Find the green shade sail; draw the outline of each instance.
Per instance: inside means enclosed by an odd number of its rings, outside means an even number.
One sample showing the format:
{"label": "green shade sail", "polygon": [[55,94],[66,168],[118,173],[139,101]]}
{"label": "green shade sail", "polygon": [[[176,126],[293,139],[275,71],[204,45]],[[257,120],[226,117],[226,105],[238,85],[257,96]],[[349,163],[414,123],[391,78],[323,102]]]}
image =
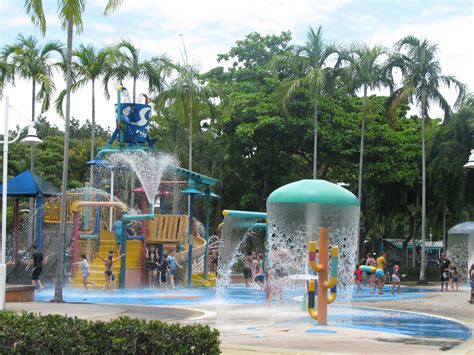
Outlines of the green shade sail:
{"label": "green shade sail", "polygon": [[350,205],[359,206],[359,202],[355,195],[339,185],[323,180],[301,180],[283,186],[272,192],[267,199],[267,204],[280,203],[317,203],[327,205]]}

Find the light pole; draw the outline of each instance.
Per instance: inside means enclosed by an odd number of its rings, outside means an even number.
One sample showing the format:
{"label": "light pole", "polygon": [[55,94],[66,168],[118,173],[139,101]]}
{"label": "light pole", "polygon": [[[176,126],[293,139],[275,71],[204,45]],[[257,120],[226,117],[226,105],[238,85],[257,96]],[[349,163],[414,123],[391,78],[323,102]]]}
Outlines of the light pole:
{"label": "light pole", "polygon": [[[4,138],[3,145],[3,158],[2,203],[2,226],[1,230],[2,232],[1,253],[0,276],[0,310],[5,310],[6,273],[6,235],[7,213],[7,185],[8,153],[8,145],[15,142],[20,138],[21,129],[15,138],[9,142],[8,137],[8,125],[9,103],[9,97],[5,97],[4,133],[3,134]],[[43,142],[36,136],[36,130],[30,126],[27,137],[26,137],[20,141],[23,143],[29,144],[33,146]]]}
{"label": "light pole", "polygon": [[445,204],[443,212],[443,252],[446,253],[447,248],[447,244],[446,225],[446,216],[450,214],[449,209],[448,209]]}

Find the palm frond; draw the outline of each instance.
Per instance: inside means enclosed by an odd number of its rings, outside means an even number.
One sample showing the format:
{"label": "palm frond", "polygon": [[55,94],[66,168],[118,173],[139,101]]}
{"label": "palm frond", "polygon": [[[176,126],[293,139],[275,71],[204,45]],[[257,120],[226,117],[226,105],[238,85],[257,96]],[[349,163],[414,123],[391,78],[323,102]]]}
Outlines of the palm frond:
{"label": "palm frond", "polygon": [[107,4],[104,10],[104,15],[108,15],[115,11],[120,7],[123,2],[123,0],[108,0]]}
{"label": "palm frond", "polygon": [[71,21],[76,30],[78,34],[82,33],[83,29],[83,25],[82,16],[84,12],[85,8],[85,0],[58,0],[58,13],[61,23],[63,29],[66,30],[68,22]]}
{"label": "palm frond", "polygon": [[26,0],[24,5],[26,13],[29,15],[31,20],[34,25],[39,27],[42,34],[44,36],[46,32],[46,20],[43,7],[42,0]]}

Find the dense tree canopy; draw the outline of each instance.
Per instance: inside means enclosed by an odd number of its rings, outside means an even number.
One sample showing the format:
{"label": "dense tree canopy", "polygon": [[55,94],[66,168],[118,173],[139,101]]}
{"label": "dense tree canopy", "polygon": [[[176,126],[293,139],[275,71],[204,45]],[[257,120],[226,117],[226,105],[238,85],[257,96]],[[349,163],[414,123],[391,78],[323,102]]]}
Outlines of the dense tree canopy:
{"label": "dense tree canopy", "polygon": [[[313,177],[314,131],[314,94],[310,85],[300,85],[283,107],[281,100],[281,89],[286,81],[299,78],[298,65],[276,66],[276,59],[296,55],[301,47],[293,45],[290,32],[283,32],[277,35],[249,34],[226,52],[218,55],[219,65],[203,74],[194,70],[193,75],[193,170],[217,178],[219,182],[215,192],[221,196],[215,210],[215,225],[221,221],[220,208],[264,211],[266,199],[273,190],[287,183]],[[377,64],[378,52],[362,45],[378,73],[371,73],[370,64],[349,80],[335,70],[331,77],[333,83],[330,94],[318,95],[318,154],[318,177],[336,183],[345,183],[348,189],[357,195],[360,162],[361,122],[365,120],[364,135],[362,209],[362,237],[375,243],[383,238],[400,238],[406,241],[419,234],[421,222],[422,121],[416,116],[408,117],[410,89],[400,96],[404,87],[395,87],[390,77],[378,77],[386,69]],[[445,209],[449,210],[448,226],[474,218],[474,171],[461,168],[474,144],[474,108],[472,96],[459,101],[460,109],[449,109],[450,120],[426,119],[426,212],[427,226],[435,238],[442,239],[442,219]],[[176,64],[177,74],[166,81],[160,75],[155,88],[152,84],[149,94],[156,108],[150,133],[157,140],[157,147],[178,157],[182,163],[188,160],[188,131],[189,87],[178,69],[184,67]],[[73,119],[70,123],[69,174],[69,187],[83,186],[88,179],[88,166],[84,163],[90,159],[90,141],[93,128],[100,148],[110,134],[110,129],[91,124],[92,116],[84,125]],[[62,130],[49,124],[47,116],[41,116],[36,123],[38,134],[46,143],[37,147],[36,172],[59,187],[61,183],[62,155],[64,136]],[[25,145],[15,144],[10,146],[9,175],[14,176],[28,167],[29,151]],[[359,95],[352,89],[376,86],[386,82],[397,99],[396,108],[388,97],[378,96],[366,90]],[[8,64],[2,61],[2,80],[8,85],[10,78]],[[368,63],[356,61],[354,48],[346,57],[352,56],[354,69]],[[163,63],[156,62],[156,72],[150,66],[150,73],[163,74]],[[400,65],[401,56],[394,55],[388,65]],[[152,67],[154,61],[142,60]],[[203,207],[197,201],[196,212]],[[391,114],[391,120],[387,120],[387,109]]]}

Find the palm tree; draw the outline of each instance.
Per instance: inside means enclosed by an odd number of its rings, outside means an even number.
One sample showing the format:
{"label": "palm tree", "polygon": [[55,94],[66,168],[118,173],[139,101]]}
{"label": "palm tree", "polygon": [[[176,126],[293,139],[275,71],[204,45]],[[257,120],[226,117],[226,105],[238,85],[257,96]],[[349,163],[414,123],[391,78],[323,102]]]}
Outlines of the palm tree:
{"label": "palm tree", "polygon": [[132,99],[135,104],[136,99],[136,84],[139,79],[148,81],[148,89],[151,94],[160,92],[163,88],[163,75],[166,75],[166,70],[169,64],[169,58],[165,55],[158,55],[149,60],[140,60],[140,49],[136,47],[131,41],[123,39],[119,43],[115,45],[112,52],[113,64],[108,68],[104,78],[104,85],[106,92],[106,96],[109,97],[108,88],[108,82],[112,79],[116,79],[122,83],[126,78],[131,78],[133,81]]}
{"label": "palm tree", "polygon": [[397,64],[403,73],[402,86],[397,90],[393,94],[390,98],[390,103],[387,109],[388,117],[393,118],[396,107],[401,103],[408,101],[414,104],[420,104],[421,116],[422,154],[422,203],[421,210],[422,214],[421,231],[421,239],[422,245],[419,283],[426,283],[425,250],[426,218],[426,164],[425,141],[425,124],[430,119],[428,113],[430,102],[437,103],[443,110],[445,114],[445,121],[449,118],[452,113],[452,109],[439,90],[440,84],[443,84],[449,88],[453,85],[458,91],[458,96],[454,106],[457,108],[462,101],[466,90],[465,85],[452,76],[445,76],[441,74],[441,68],[440,63],[437,57],[437,45],[431,44],[425,39],[421,40],[413,36],[408,36],[403,38],[395,44],[395,48],[398,52],[390,61]]}
{"label": "palm tree", "polygon": [[[343,76],[351,89],[355,91],[362,89],[363,93],[363,104],[361,130],[359,168],[358,185],[358,197],[359,203],[361,206],[362,198],[363,165],[364,147],[365,127],[368,108],[368,90],[376,90],[386,85],[387,80],[385,74],[386,71],[380,57],[388,53],[382,46],[375,46],[371,47],[366,44],[352,44],[350,47],[341,49],[339,56],[339,61],[343,63],[346,62],[348,65],[343,68]],[[360,235],[359,237],[359,245],[360,243]]]}
{"label": "palm tree", "polygon": [[[70,123],[70,97],[72,85],[72,63],[73,31],[75,27],[78,34],[82,31],[83,27],[82,22],[82,18],[85,8],[85,0],[58,0],[58,13],[63,29],[66,29],[67,33],[66,72],[66,106],[65,123],[64,144],[61,205],[60,212],[60,233],[58,247],[56,278],[54,302],[63,302],[63,294],[62,290],[63,286],[64,268],[63,264],[66,233],[66,199],[68,176],[69,127]],[[46,18],[43,9],[43,0],[25,0],[25,9],[34,24],[39,26],[41,31],[44,35],[46,31]],[[106,15],[118,8],[121,4],[123,0],[108,0],[104,13]]]}
{"label": "palm tree", "polygon": [[313,106],[314,132],[313,161],[313,179],[317,179],[317,151],[318,129],[318,100],[324,93],[328,92],[331,85],[330,75],[332,69],[325,64],[330,55],[337,53],[337,47],[333,44],[325,44],[321,27],[315,32],[310,26],[307,36],[307,40],[304,46],[296,47],[296,51],[283,56],[277,56],[272,64],[274,70],[285,69],[295,69],[295,74],[284,80],[280,86],[277,94],[283,105],[285,112],[288,112],[288,105],[291,98],[304,87],[308,90]]}
{"label": "palm tree", "polygon": [[155,104],[158,112],[162,111],[166,107],[173,107],[174,112],[181,114],[183,121],[188,120],[189,127],[188,130],[188,169],[192,171],[192,144],[193,132],[198,126],[199,120],[193,120],[193,117],[201,117],[210,111],[216,104],[216,100],[219,100],[223,108],[225,109],[230,107],[228,97],[226,93],[211,82],[207,82],[201,79],[199,75],[199,68],[195,66],[183,64],[174,64],[173,66],[175,73],[174,78],[170,83],[167,88],[158,95],[155,100]]}
{"label": "palm tree", "polygon": [[9,64],[4,58],[0,56],[0,102],[3,98],[3,90],[6,83],[11,82],[13,83],[13,65]]}
{"label": "palm tree", "polygon": [[[82,43],[73,53],[74,60],[72,63],[72,69],[75,77],[75,81],[73,85],[73,91],[76,90],[90,82],[92,87],[92,110],[91,119],[92,129],[91,136],[90,159],[93,160],[95,156],[95,84],[98,79],[106,73],[107,66],[107,62],[110,52],[108,48],[98,50],[91,44],[84,46]],[[90,167],[90,182],[93,183],[94,179],[94,167],[93,163]]]}
{"label": "palm tree", "polygon": [[[26,37],[19,33],[15,44],[7,45],[2,49],[2,57],[6,65],[10,64],[12,69],[12,76],[16,76],[22,79],[31,80],[32,84],[32,97],[31,95],[32,109],[31,119],[34,124],[36,115],[35,110],[36,101],[42,102],[41,113],[49,109],[51,96],[55,88],[53,80],[53,71],[59,64],[52,61],[52,54],[55,52],[63,57],[63,45],[58,41],[49,41],[44,46],[40,46],[37,39],[32,36]],[[34,146],[31,146],[31,171],[34,172]],[[37,85],[41,86],[37,91]]]}

